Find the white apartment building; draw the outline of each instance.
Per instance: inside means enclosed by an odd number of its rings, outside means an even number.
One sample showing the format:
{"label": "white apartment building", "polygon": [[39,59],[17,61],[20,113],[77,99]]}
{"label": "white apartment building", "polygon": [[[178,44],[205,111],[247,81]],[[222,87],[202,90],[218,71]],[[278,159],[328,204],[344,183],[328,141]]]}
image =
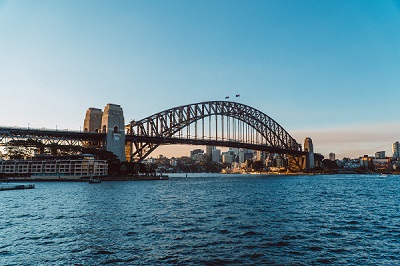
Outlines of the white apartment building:
{"label": "white apartment building", "polygon": [[108,176],[108,164],[106,160],[84,159],[51,159],[49,160],[0,160],[0,174],[6,176],[31,176],[36,178],[45,177],[61,177],[77,179],[90,176]]}

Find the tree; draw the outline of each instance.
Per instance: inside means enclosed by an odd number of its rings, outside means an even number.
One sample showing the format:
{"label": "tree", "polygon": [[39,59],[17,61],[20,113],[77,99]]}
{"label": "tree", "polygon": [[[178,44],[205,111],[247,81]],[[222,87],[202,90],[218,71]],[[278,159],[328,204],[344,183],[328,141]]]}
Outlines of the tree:
{"label": "tree", "polygon": [[323,162],[324,167],[330,169],[330,170],[337,169],[339,168],[336,161],[332,161],[328,159],[325,159],[321,162]]}
{"label": "tree", "polygon": [[263,170],[264,166],[262,161],[258,160],[259,161],[254,161],[252,164],[252,169],[259,172]]}

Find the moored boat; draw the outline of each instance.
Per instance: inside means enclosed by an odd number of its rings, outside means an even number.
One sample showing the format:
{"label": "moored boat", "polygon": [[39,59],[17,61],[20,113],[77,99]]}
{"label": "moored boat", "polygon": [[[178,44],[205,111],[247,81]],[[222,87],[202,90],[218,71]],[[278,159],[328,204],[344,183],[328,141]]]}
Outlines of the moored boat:
{"label": "moored boat", "polygon": [[100,179],[90,178],[89,181],[90,184],[99,183],[101,183],[101,180]]}
{"label": "moored boat", "polygon": [[35,188],[35,185],[33,184],[23,184],[5,183],[0,183],[0,190],[16,190],[27,189],[31,189]]}

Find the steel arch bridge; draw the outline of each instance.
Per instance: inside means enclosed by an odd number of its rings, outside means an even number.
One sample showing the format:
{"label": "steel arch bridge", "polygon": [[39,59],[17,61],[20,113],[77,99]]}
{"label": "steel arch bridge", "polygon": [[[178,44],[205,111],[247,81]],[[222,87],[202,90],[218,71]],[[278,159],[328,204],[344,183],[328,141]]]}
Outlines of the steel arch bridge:
{"label": "steel arch bridge", "polygon": [[161,145],[176,144],[208,145],[230,147],[243,148],[274,153],[300,156],[306,154],[302,150],[301,145],[297,143],[295,139],[290,136],[288,132],[273,119],[264,113],[250,106],[235,102],[225,101],[208,101],[175,107],[155,114],[138,121],[132,121],[126,127],[126,152],[128,161],[134,161],[141,162],[153,151]]}

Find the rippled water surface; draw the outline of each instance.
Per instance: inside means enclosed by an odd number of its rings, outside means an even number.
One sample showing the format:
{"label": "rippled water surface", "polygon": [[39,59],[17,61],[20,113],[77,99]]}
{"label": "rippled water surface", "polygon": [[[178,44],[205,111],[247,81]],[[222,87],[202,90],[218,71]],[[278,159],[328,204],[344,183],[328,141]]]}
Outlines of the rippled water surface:
{"label": "rippled water surface", "polygon": [[226,175],[199,175],[193,176],[172,176],[166,181],[106,182],[99,184],[75,183],[36,183],[36,188],[31,190],[0,191],[0,265],[7,265],[150,265],[255,265],[266,264],[277,265],[344,264],[355,265],[400,265],[400,176],[381,177],[377,175],[284,176]]}

